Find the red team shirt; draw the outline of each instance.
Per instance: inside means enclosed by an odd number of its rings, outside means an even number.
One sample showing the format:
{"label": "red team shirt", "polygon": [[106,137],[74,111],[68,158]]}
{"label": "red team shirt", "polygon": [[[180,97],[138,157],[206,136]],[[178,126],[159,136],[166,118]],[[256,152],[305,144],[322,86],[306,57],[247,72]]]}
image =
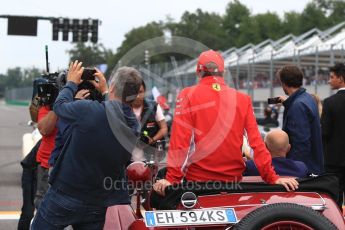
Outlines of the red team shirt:
{"label": "red team shirt", "polygon": [[166,178],[170,183],[180,183],[182,178],[192,181],[221,181],[226,182],[242,180],[242,174],[245,169],[245,164],[242,157],[241,149],[243,140],[243,136],[246,129],[250,145],[253,149],[255,153],[254,158],[255,163],[263,179],[268,183],[274,183],[279,178],[274,171],[271,165],[271,157],[264,143],[258,130],[256,120],[254,114],[250,97],[235,90],[227,86],[222,77],[209,76],[201,79],[199,84],[182,90],[177,99],[174,119],[172,127],[172,131],[167,161],[168,170]]}
{"label": "red team shirt", "polygon": [[[49,166],[48,162],[52,151],[55,145],[55,137],[57,132],[57,128],[55,127],[53,131],[49,134],[44,136],[42,136],[42,140],[37,153],[36,160],[41,166],[45,168],[49,168]],[[48,106],[43,106],[39,109],[38,118],[38,122],[48,114],[50,110]]]}

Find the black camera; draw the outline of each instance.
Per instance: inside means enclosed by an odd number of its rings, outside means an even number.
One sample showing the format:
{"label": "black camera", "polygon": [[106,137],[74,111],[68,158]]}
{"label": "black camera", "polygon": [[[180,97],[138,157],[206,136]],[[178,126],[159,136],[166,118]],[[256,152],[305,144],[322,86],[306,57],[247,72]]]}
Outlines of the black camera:
{"label": "black camera", "polygon": [[42,105],[52,105],[54,102],[59,92],[59,86],[58,81],[59,73],[51,73],[43,75],[42,74],[42,79],[37,85],[37,94],[39,98],[39,104]]}
{"label": "black camera", "polygon": [[58,72],[52,73],[49,72],[48,50],[48,46],[45,46],[46,60],[46,74],[42,74],[42,78],[36,79],[34,82],[34,92],[37,92],[37,95],[39,99],[38,101],[40,105],[52,105],[55,101],[59,93],[59,92],[66,83],[67,81],[67,71],[61,71],[59,74]]}
{"label": "black camera", "polygon": [[268,98],[267,101],[268,104],[277,104],[282,102],[280,98],[278,97],[274,97],[272,98]]}
{"label": "black camera", "polygon": [[95,80],[95,76],[94,75],[96,72],[96,70],[91,68],[84,68],[81,78],[83,80]]}
{"label": "black camera", "polygon": [[[52,105],[55,101],[60,91],[67,82],[67,75],[68,71],[63,71],[59,73],[51,73],[43,75],[36,87],[40,105]],[[96,71],[93,69],[85,68],[82,76],[83,82],[78,85],[78,90],[85,89],[89,90],[90,94],[86,99],[93,100],[102,101],[103,99],[101,93],[96,90],[93,84],[87,80],[95,80],[95,77],[93,75]]]}
{"label": "black camera", "polygon": [[84,99],[91,100],[96,100],[100,102],[103,101],[103,97],[102,95],[95,87],[91,82],[87,81],[82,81],[78,86],[78,91],[84,89],[90,90],[89,91],[90,95],[86,98]]}

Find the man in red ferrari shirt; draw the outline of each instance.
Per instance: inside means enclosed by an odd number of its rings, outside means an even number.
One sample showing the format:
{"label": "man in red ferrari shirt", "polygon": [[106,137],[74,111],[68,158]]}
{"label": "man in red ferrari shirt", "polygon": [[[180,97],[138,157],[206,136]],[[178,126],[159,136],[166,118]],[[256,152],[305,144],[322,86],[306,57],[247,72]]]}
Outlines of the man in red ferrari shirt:
{"label": "man in red ferrari shirt", "polygon": [[50,105],[45,105],[40,108],[38,114],[38,123],[37,125],[42,137],[41,143],[38,150],[36,157],[36,161],[38,162],[37,171],[37,189],[34,201],[36,209],[38,207],[49,186],[48,183],[48,176],[49,166],[48,162],[52,151],[55,145],[55,137],[57,132],[56,123],[57,119],[57,115],[50,109]]}
{"label": "man in red ferrari shirt", "polygon": [[170,143],[167,160],[167,170],[166,179],[158,180],[154,185],[154,190],[164,196],[164,190],[168,185],[180,183],[184,178],[188,181],[219,181],[223,182],[240,181],[245,167],[241,151],[244,132],[248,135],[250,146],[255,151],[254,160],[262,179],[269,184],[282,184],[288,191],[297,189],[298,183],[294,178],[280,178],[274,171],[271,165],[271,157],[259,133],[250,97],[227,86],[223,78],[224,70],[224,60],[218,52],[210,50],[199,55],[196,72],[200,79],[199,84],[182,90],[177,99]]}

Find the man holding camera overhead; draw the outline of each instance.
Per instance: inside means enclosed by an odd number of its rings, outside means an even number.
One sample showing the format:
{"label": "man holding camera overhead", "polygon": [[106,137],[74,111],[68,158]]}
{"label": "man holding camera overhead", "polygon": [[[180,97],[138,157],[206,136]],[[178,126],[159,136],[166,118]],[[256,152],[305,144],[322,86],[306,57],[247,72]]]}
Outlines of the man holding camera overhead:
{"label": "man holding camera overhead", "polygon": [[[76,61],[71,63],[68,73],[66,86],[61,90],[54,104],[54,110],[58,117],[65,120],[71,124],[71,136],[67,141],[57,161],[49,179],[51,186],[45,196],[38,210],[32,225],[32,229],[62,229],[69,225],[76,229],[103,229],[107,207],[120,204],[129,204],[129,197],[125,180],[125,165],[129,161],[137,139],[136,135],[139,127],[134,114],[128,105],[136,98],[141,84],[141,77],[139,72],[133,68],[127,67],[122,67],[117,70],[110,82],[108,101],[100,103],[96,101],[84,100],[73,101],[73,97],[81,80],[83,69],[81,62]],[[109,91],[103,74],[94,73],[99,80],[94,82],[103,94]]]}

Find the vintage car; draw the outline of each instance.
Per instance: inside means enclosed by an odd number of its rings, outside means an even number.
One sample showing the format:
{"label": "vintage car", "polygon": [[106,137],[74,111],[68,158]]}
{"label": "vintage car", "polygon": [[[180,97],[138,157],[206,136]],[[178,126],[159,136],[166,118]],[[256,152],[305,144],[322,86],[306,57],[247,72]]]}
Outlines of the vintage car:
{"label": "vintage car", "polygon": [[[337,178],[332,175],[321,175],[321,176],[299,179],[300,184],[297,191],[287,192],[281,185],[266,185],[260,177],[244,177],[240,183],[221,183],[209,182],[205,183],[191,182],[183,183],[177,186],[170,186],[166,188],[164,197],[146,189],[138,188],[134,194],[132,207],[136,219],[131,225],[129,229],[135,230],[144,229],[248,229],[278,230],[287,229],[305,230],[316,229],[345,229],[344,219],[342,213],[336,204],[338,183]],[[146,184],[154,179],[164,177],[164,169],[157,174],[155,166],[141,162],[133,162],[127,169],[129,180],[138,184]]]}

